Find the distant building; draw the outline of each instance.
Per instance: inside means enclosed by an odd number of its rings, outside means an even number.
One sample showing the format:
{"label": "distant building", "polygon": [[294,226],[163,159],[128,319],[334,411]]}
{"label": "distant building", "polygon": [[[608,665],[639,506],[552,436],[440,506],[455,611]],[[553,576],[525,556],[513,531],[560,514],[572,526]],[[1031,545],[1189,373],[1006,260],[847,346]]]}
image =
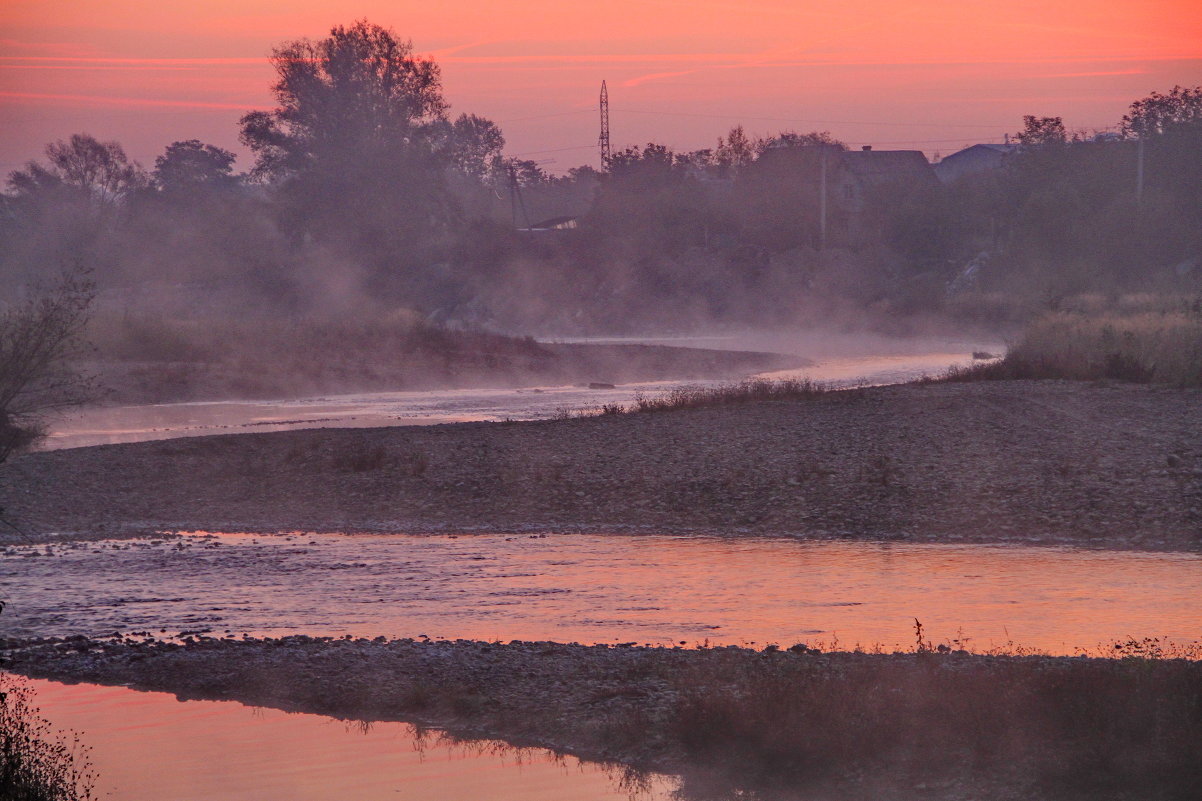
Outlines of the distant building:
{"label": "distant building", "polygon": [[1000,169],[1007,155],[1015,150],[1017,146],[1010,144],[975,144],[948,156],[935,165],[933,169],[935,174],[942,183],[949,184],[966,175],[977,174]]}
{"label": "distant building", "polygon": [[878,213],[882,204],[894,204],[914,195],[938,191],[941,186],[924,154],[918,150],[880,151],[867,147],[853,152],[831,145],[769,148],[740,178],[745,190],[756,198],[775,198],[777,203],[792,204],[796,212],[775,214],[770,203],[762,211],[779,219],[778,224],[803,225],[814,247],[856,247],[878,241],[881,234]]}
{"label": "distant building", "polygon": [[865,211],[867,200],[877,193],[889,187],[912,189],[931,188],[939,183],[930,164],[923,153],[915,150],[877,151],[866,146],[858,151],[840,151],[830,186],[834,203],[848,213],[859,214]]}

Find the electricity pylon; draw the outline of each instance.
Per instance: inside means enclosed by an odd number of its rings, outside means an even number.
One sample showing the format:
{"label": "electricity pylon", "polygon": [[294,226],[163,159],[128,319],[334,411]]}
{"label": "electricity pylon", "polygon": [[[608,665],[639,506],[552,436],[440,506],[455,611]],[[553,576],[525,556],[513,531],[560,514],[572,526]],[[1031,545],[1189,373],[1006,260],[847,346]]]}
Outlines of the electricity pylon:
{"label": "electricity pylon", "polygon": [[601,125],[598,143],[600,150],[601,163],[603,168],[607,168],[611,158],[611,150],[609,120],[609,106],[606,82],[603,79],[600,95],[600,119]]}

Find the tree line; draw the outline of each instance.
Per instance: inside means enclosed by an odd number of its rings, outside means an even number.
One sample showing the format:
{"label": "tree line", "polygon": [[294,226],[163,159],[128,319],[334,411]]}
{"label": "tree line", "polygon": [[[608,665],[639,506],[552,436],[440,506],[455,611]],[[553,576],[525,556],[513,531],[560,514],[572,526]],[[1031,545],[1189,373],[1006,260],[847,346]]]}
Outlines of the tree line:
{"label": "tree line", "polygon": [[[547,175],[535,162],[506,158],[500,126],[473,113],[451,116],[438,65],[386,28],[362,21],[334,28],[324,39],[286,42],[273,51],[275,109],[243,115],[238,131],[254,162],[237,174],[235,153],[194,139],[171,143],[148,170],[130,161],[119,144],[79,134],[47,146],[44,158],[10,174],[0,204],[0,275],[10,293],[73,262],[90,264],[102,295],[125,296],[150,281],[192,288],[212,314],[286,311],[338,314],[408,308],[440,319],[512,330],[670,328],[707,322],[796,322],[800,310],[831,303],[896,311],[938,309],[969,263],[986,264],[972,290],[1045,296],[1084,291],[1120,291],[1196,284],[1202,241],[1202,88],[1176,88],[1135,101],[1113,137],[1086,137],[1068,132],[1060,118],[1027,117],[1003,168],[969,175],[952,184],[876,186],[861,212],[872,235],[829,245],[817,233],[840,212],[817,191],[829,156],[846,148],[824,131],[753,137],[736,125],[711,148],[681,153],[661,143],[619,150],[602,170],[578,166],[560,178]],[[544,235],[521,230],[558,212],[578,218],[575,229]]]}

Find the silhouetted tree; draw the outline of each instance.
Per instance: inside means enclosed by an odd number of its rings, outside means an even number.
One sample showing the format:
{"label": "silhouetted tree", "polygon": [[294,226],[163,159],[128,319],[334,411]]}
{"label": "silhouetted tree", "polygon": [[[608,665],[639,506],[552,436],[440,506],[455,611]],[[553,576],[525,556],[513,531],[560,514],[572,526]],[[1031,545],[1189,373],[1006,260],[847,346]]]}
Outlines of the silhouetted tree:
{"label": "silhouetted tree", "polygon": [[480,181],[488,180],[505,144],[505,139],[499,127],[491,120],[472,114],[461,114],[449,127],[448,140],[445,147],[452,164],[462,172]]}
{"label": "silhouetted tree", "polygon": [[846,144],[836,138],[828,131],[814,131],[802,134],[792,131],[783,131],[775,136],[766,138],[758,138],[753,144],[757,157],[762,155],[768,150],[776,148],[790,148],[820,146],[829,146],[844,150],[848,149]]}
{"label": "silhouetted tree", "polygon": [[192,192],[198,190],[219,188],[232,185],[235,181],[232,170],[236,157],[233,152],[193,139],[184,141],[177,141],[168,146],[163,154],[156,159],[153,180],[154,185],[162,191],[170,193]]}
{"label": "silhouetted tree", "polygon": [[129,161],[121,145],[116,142],[101,142],[87,134],[74,134],[66,141],[61,140],[47,145],[45,151],[50,165],[30,162],[25,169],[12,172],[7,182],[12,192],[19,195],[45,191],[60,185],[80,190],[92,199],[107,204],[114,203],[129,192],[145,185],[147,177],[138,165]]}
{"label": "silhouetted tree", "polygon": [[328,37],[317,42],[305,39],[288,42],[274,49],[270,60],[279,78],[272,88],[278,107],[271,111],[253,111],[241,118],[242,141],[257,154],[256,173],[262,176],[278,177],[308,170],[327,161],[355,163],[381,154],[390,149],[408,150],[427,138],[433,124],[444,120],[447,105],[442,95],[440,71],[434,61],[414,56],[412,42],[399,39],[392,30],[361,20],[349,27],[335,26]]}
{"label": "silhouetted tree", "polygon": [[0,286],[0,296],[17,285],[46,280],[46,266],[80,261],[97,265],[98,273],[111,274],[109,268],[117,254],[104,254],[106,237],[118,226],[124,200],[147,184],[146,174],[138,165],[129,161],[122,147],[117,142],[101,142],[86,134],[75,134],[67,140],[54,142],[46,146],[47,163],[30,161],[25,168],[10,173],[7,181],[8,195],[5,199],[5,216],[0,222],[0,273],[5,281]]}
{"label": "silhouetted tree", "polygon": [[282,224],[296,238],[334,249],[368,266],[369,272],[385,286],[405,294],[404,284],[418,277],[412,271],[443,259],[451,227],[460,215],[446,183],[447,154],[442,148],[447,126],[438,65],[413,54],[412,43],[399,39],[393,31],[361,20],[349,27],[335,26],[326,39],[292,41],[274,49],[271,61],[279,78],[273,87],[278,107],[272,111],[254,111],[241,118],[241,138],[258,156],[253,172],[276,186]]}
{"label": "silhouetted tree", "polygon": [[725,139],[719,137],[714,153],[715,162],[721,167],[727,169],[738,169],[744,167],[754,161],[756,153],[752,142],[746,134],[742,126],[738,125],[730,129]]}
{"label": "silhouetted tree", "polygon": [[1131,104],[1129,113],[1123,116],[1120,122],[1121,133],[1126,138],[1137,138],[1164,133],[1175,127],[1202,122],[1202,86],[1191,88],[1177,85],[1167,95],[1156,92]]}
{"label": "silhouetted tree", "polygon": [[95,285],[85,271],[75,270],[64,274],[57,285],[0,313],[0,463],[16,450],[27,445],[40,435],[40,416],[46,412],[82,403],[94,397],[96,387],[89,378],[79,372],[74,362],[85,349],[83,334],[95,292]]}
{"label": "silhouetted tree", "polygon": [[1024,129],[1014,136],[1022,146],[1033,147],[1065,144],[1068,140],[1068,135],[1061,117],[1038,117],[1031,115],[1024,115]]}

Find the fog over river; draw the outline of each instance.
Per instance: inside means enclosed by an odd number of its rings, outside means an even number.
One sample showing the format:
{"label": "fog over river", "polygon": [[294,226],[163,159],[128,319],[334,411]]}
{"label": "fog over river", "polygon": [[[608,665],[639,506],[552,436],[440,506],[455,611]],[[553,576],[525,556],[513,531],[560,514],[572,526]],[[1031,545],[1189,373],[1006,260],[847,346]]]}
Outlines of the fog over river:
{"label": "fog over river", "polygon": [[[270,401],[234,400],[86,408],[52,420],[42,447],[47,450],[112,443],[144,441],[174,437],[326,427],[367,427],[461,422],[546,419],[571,411],[596,408],[604,404],[630,404],[638,394],[652,396],[680,385],[681,381],[666,380],[598,389],[576,386],[558,386],[365,393]],[[985,347],[998,354],[999,344],[940,339],[839,338],[827,336],[819,347],[832,354],[805,368],[762,374],[768,379],[803,377],[838,386],[873,385],[899,383],[942,373],[951,366],[971,364],[973,351]],[[798,354],[800,364],[808,361],[806,341],[799,345],[789,338],[764,336],[754,337],[698,337],[667,339],[589,340],[597,343],[632,342],[725,349],[762,348]],[[717,385],[720,381],[690,381],[694,385]]]}

